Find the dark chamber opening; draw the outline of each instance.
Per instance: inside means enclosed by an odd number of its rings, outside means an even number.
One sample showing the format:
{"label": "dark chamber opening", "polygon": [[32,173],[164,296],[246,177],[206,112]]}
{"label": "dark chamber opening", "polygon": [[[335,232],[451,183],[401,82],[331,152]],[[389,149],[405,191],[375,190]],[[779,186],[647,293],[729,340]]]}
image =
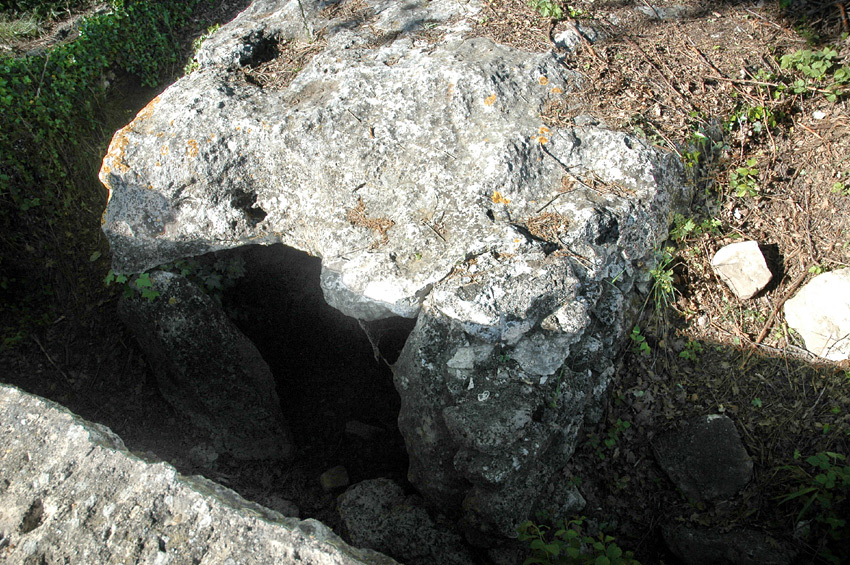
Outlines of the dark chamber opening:
{"label": "dark chamber opening", "polygon": [[[393,384],[391,370],[384,360],[376,358],[372,343],[358,321],[331,308],[324,300],[319,281],[321,263],[319,259],[277,243],[271,246],[251,246],[238,251],[245,260],[245,276],[224,296],[223,305],[240,329],[254,342],[274,374],[283,412],[291,430],[296,448],[295,465],[308,465],[318,474],[338,464],[346,467],[352,484],[365,479],[387,477],[406,483],[408,459],[397,423],[400,401]],[[367,328],[387,362],[394,363],[416,320],[394,318],[368,324]],[[372,426],[365,428],[351,422]]]}

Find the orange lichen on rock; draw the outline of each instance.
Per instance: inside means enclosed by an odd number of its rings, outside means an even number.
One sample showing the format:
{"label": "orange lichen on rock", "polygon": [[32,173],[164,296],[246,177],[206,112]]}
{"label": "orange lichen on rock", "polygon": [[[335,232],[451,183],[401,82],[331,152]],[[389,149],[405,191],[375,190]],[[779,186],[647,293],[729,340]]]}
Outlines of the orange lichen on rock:
{"label": "orange lichen on rock", "polygon": [[198,142],[193,139],[189,139],[187,143],[186,153],[188,157],[193,158],[198,155]]}
{"label": "orange lichen on rock", "polygon": [[504,204],[506,205],[510,203],[510,200],[506,198],[498,191],[494,191],[491,198],[494,203],[500,204]]}
{"label": "orange lichen on rock", "polygon": [[111,198],[113,189],[109,180],[109,174],[114,171],[122,173],[127,173],[130,169],[124,159],[124,153],[129,142],[128,138],[128,134],[134,130],[141,122],[149,118],[153,115],[154,106],[159,102],[160,98],[158,95],[146,105],[136,116],[132,121],[117,132],[110,143],[100,171],[98,176],[100,181],[107,188],[107,205]]}
{"label": "orange lichen on rock", "polygon": [[485,105],[489,106],[493,105],[496,99],[496,94],[491,94],[491,95],[487,97],[484,101]]}
{"label": "orange lichen on rock", "polygon": [[538,79],[539,84],[542,85],[547,85],[549,81],[547,76],[540,76]]}

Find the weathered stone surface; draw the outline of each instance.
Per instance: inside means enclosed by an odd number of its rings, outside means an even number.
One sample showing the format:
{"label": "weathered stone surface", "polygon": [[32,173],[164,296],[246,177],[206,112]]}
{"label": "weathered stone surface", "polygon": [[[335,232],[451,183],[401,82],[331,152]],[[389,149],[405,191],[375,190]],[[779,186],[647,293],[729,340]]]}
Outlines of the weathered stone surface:
{"label": "weathered stone surface", "polygon": [[850,358],[850,269],[841,269],[819,275],[806,284],[797,294],[786,302],[784,308],[785,317],[789,325],[801,335],[808,350],[816,355],[835,361],[841,361]]}
{"label": "weathered stone surface", "polygon": [[753,463],[742,444],[734,422],[726,416],[714,414],[690,420],[683,429],[669,432],[658,437],[653,445],[657,461],[677,487],[688,497],[697,501],[714,501],[732,498],[752,479]]}
{"label": "weathered stone surface", "polygon": [[228,454],[241,459],[286,458],[291,452],[291,439],[282,414],[273,375],[254,345],[230,321],[215,301],[184,277],[170,272],[154,271],[150,276],[152,288],[161,295],[153,301],[137,296],[119,302],[119,314],[141,345],[152,364],[162,394],[178,413],[212,434],[215,452]]}
{"label": "weathered stone surface", "polygon": [[[203,68],[173,85],[114,137],[100,176],[112,193],[104,224],[118,271],[136,271],[188,255],[247,244],[281,242],[323,258],[322,286],[329,305],[365,321],[396,315],[418,319],[395,367],[396,386],[403,400],[399,423],[411,458],[410,480],[434,503],[464,510],[468,535],[484,545],[491,535],[513,536],[552,474],[570,458],[580,424],[598,413],[598,401],[614,368],[612,361],[638,302],[634,289],[646,287],[653,248],[666,237],[668,219],[691,198],[678,159],[629,136],[590,125],[550,129],[539,116],[547,101],[568,96],[579,84],[554,53],[529,54],[479,38],[464,38],[481,6],[476,2],[437,0],[430,2],[362,2],[356,16],[339,15],[315,1],[260,1],[207,42],[199,57]],[[318,51],[287,86],[262,88],[243,80],[281,38],[297,49],[310,33]]]}
{"label": "weathered stone surface", "polygon": [[469,565],[476,562],[457,533],[435,523],[421,504],[416,502],[416,497],[406,496],[400,486],[388,479],[375,479],[361,482],[353,486],[338,498],[338,509],[352,543],[377,550],[390,555],[409,565],[428,565],[437,563],[448,565]]}
{"label": "weathered stone surface", "polygon": [[711,264],[715,272],[739,299],[749,299],[756,295],[770,283],[772,276],[757,242],[753,241],[746,241],[729,244],[718,250],[712,259]]}
{"label": "weathered stone surface", "polygon": [[726,532],[710,529],[668,525],[661,528],[665,542],[670,550],[687,565],[787,565],[794,562],[795,552],[787,544],[760,531],[747,529],[737,529]]}
{"label": "weathered stone surface", "polygon": [[373,551],[351,548],[322,524],[314,520],[298,521],[245,500],[234,492],[201,477],[183,477],[165,463],[147,463],[127,453],[120,439],[106,427],[82,420],[56,404],[0,384],[0,435],[3,447],[0,451],[0,560],[4,563],[116,563],[173,564],[204,563],[260,564],[273,563],[348,564],[392,564],[392,560]]}

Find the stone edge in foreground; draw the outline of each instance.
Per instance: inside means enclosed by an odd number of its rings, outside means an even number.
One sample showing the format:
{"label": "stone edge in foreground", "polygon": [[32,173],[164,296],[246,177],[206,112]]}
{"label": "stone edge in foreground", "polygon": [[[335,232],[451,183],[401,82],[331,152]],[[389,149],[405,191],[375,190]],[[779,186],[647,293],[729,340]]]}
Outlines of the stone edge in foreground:
{"label": "stone edge in foreground", "polygon": [[241,498],[238,494],[202,477],[182,477],[167,463],[148,463],[128,453],[121,440],[105,426],[85,421],[57,404],[0,383],[0,562],[93,563],[240,563],[391,564],[396,562],[374,551],[351,548],[319,521],[292,519]]}

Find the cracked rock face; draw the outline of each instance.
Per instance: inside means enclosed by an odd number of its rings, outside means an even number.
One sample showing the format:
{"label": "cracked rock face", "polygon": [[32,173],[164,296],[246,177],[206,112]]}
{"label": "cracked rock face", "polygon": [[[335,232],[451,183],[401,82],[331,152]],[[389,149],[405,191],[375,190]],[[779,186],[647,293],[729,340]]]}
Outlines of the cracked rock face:
{"label": "cracked rock face", "polygon": [[678,159],[629,136],[595,127],[549,128],[539,116],[549,100],[570,101],[580,86],[555,53],[525,53],[470,34],[480,6],[466,1],[330,3],[260,0],[207,41],[198,57],[202,68],[171,86],[114,137],[100,175],[112,195],[103,220],[117,272],[135,272],[187,256],[254,243],[284,243],[322,258],[322,286],[327,303],[364,322],[398,315],[418,320],[393,372],[403,405],[399,420],[411,459],[410,480],[433,502],[463,511],[468,537],[485,545],[495,536],[511,536],[551,478],[570,456],[582,421],[595,415],[620,343],[638,302],[635,289],[646,286],[654,248],[666,237],[668,218],[690,200]]}

